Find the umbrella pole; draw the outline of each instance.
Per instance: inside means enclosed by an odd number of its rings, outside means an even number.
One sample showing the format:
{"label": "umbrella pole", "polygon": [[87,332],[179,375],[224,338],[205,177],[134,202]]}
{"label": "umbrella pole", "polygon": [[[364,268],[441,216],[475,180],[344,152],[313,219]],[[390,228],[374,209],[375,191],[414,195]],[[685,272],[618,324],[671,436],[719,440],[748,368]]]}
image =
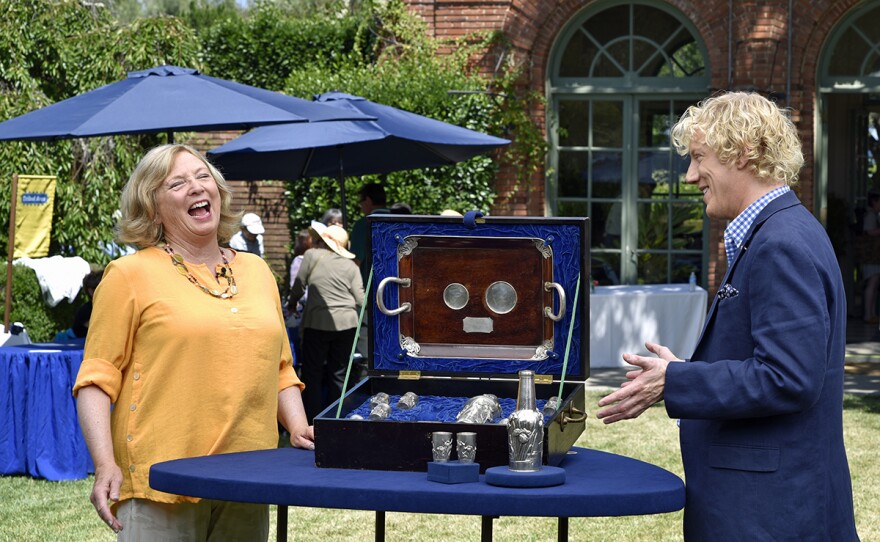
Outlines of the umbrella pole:
{"label": "umbrella pole", "polygon": [[337,145],[339,165],[338,169],[339,173],[338,179],[341,192],[341,205],[343,228],[347,230],[348,228],[347,213],[347,203],[344,172],[342,152],[342,145]]}
{"label": "umbrella pole", "polygon": [[167,143],[169,144],[173,144],[174,142],[174,134],[172,130],[168,130],[166,133],[167,139]]}
{"label": "umbrella pole", "polygon": [[12,264],[14,252],[15,235],[16,227],[16,205],[18,197],[18,174],[14,173],[12,177],[12,185],[11,189],[12,193],[10,209],[10,213],[6,275],[5,294],[5,308],[3,326],[4,324],[4,332],[10,333],[10,325],[12,298],[12,291],[13,271]]}

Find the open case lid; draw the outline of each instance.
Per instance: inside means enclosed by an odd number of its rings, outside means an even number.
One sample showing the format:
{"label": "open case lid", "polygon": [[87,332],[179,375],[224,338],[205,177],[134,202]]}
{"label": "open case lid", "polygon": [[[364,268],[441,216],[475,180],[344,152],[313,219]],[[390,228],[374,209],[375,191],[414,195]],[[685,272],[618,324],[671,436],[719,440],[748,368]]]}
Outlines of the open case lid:
{"label": "open case lid", "polygon": [[[369,374],[385,376],[414,371],[421,376],[515,377],[520,370],[532,370],[543,375],[561,376],[568,346],[566,380],[581,381],[588,379],[589,325],[589,244],[587,218],[535,218],[501,217],[479,218],[472,212],[463,217],[400,215],[368,215],[368,253],[373,270],[371,291],[366,293],[369,313]],[[574,298],[579,277],[580,287],[576,304]]]}

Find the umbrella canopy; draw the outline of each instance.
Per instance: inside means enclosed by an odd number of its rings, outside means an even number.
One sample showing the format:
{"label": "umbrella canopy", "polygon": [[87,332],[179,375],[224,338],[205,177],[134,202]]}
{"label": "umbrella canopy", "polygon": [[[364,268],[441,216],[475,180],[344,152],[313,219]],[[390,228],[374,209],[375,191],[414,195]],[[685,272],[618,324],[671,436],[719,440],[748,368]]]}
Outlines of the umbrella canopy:
{"label": "umbrella canopy", "polygon": [[315,101],[342,111],[355,112],[374,117],[375,121],[348,122],[344,121],[309,125],[277,125],[258,128],[208,152],[209,156],[227,178],[243,180],[266,179],[295,179],[319,176],[337,176],[342,186],[342,210],[346,208],[344,185],[344,175],[378,174],[404,170],[453,164],[510,143],[506,140],[370,101],[360,97],[337,92],[317,96]]}
{"label": "umbrella canopy", "polygon": [[357,111],[335,108],[271,91],[204,75],[196,70],[174,66],[160,66],[148,70],[129,72],[127,78],[0,123],[0,140],[45,140],[112,135],[186,131],[200,131],[245,129],[268,124],[370,119],[375,118]]}

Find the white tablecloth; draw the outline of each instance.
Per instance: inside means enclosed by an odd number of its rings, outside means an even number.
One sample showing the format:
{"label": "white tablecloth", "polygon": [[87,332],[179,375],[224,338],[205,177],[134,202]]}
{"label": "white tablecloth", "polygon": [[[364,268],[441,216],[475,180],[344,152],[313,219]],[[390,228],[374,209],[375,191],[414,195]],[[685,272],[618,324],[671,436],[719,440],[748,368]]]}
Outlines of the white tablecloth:
{"label": "white tablecloth", "polygon": [[594,292],[590,294],[590,366],[595,367],[630,367],[622,359],[622,353],[648,354],[644,345],[645,341],[655,342],[668,347],[678,358],[685,359],[691,356],[701,332],[707,309],[707,291],[698,287],[692,292],[688,284],[662,284],[656,285],[596,287]]}

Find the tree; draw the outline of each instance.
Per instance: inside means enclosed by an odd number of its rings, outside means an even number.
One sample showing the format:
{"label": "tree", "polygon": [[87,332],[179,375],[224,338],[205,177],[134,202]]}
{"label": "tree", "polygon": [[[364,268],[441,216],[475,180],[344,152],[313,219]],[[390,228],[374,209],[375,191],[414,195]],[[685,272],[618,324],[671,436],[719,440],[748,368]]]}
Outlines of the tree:
{"label": "tree", "polygon": [[[194,33],[178,19],[165,17],[138,19],[130,25],[118,25],[110,11],[73,0],[0,0],[0,119],[8,119],[49,104],[124,78],[127,72],[163,64],[197,66],[199,44]],[[144,150],[159,142],[155,136],[124,136],[53,142],[0,142],[0,193],[9,194],[12,173],[57,175],[58,179],[55,202],[51,254],[77,255],[92,263],[102,265],[110,259],[100,248],[113,237],[113,212],[117,207],[121,188]],[[0,243],[6,246],[10,198],[0,198]]]}

